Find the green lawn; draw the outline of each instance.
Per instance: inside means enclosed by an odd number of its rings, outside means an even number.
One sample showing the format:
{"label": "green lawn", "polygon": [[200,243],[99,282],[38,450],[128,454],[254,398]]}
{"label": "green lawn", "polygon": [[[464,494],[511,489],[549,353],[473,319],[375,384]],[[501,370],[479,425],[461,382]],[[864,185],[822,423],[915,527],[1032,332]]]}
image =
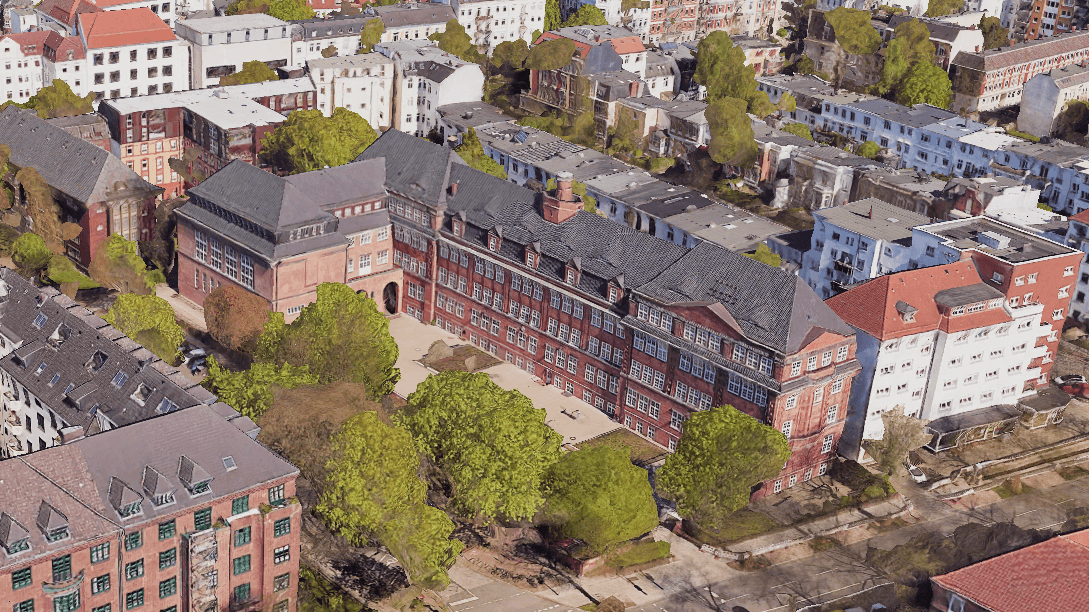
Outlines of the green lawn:
{"label": "green lawn", "polygon": [[664,455],[668,451],[627,429],[618,429],[578,444],[578,449],[594,448],[604,446],[628,451],[633,462],[638,463],[648,461]]}
{"label": "green lawn", "polygon": [[634,566],[669,557],[670,553],[670,543],[661,541],[643,541],[635,544],[608,558],[605,563],[610,567],[618,569]]}
{"label": "green lawn", "polygon": [[722,523],[719,529],[715,531],[701,530],[696,534],[698,539],[714,545],[722,546],[779,530],[784,527],[766,515],[746,509],[742,509],[734,513]]}

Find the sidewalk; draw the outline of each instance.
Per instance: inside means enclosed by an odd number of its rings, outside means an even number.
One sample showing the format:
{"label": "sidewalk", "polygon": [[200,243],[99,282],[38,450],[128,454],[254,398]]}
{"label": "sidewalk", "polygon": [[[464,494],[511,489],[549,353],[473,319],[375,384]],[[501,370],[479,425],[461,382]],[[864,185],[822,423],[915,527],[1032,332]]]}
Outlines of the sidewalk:
{"label": "sidewalk", "polygon": [[185,298],[164,282],[155,286],[155,294],[169,303],[173,309],[177,318],[181,320],[190,327],[205,332],[207,331],[204,315],[204,311],[202,307]]}
{"label": "sidewalk", "polygon": [[[540,384],[526,372],[505,361],[483,370],[499,387],[509,390],[516,389],[531,399],[535,407],[546,409],[546,424],[562,435],[565,443],[575,444],[619,428],[619,424],[613,421],[604,413],[574,397],[566,396],[554,387]],[[412,317],[400,316],[390,320],[390,332],[397,343],[400,351],[396,365],[401,371],[401,377],[394,390],[399,396],[407,398],[421,382],[434,372],[417,361],[425,355],[433,342],[441,339],[449,345],[466,344],[466,342],[438,327],[421,323]]]}

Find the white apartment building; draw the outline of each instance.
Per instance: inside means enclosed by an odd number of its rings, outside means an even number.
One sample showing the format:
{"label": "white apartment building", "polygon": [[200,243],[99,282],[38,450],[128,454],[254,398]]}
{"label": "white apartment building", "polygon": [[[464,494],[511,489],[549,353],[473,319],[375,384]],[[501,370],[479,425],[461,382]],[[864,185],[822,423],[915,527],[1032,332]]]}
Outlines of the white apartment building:
{"label": "white apartment building", "polygon": [[246,61],[261,61],[273,68],[287,66],[292,55],[291,24],[264,14],[241,15],[183,20],[176,25],[178,36],[189,42],[192,56],[191,88],[195,89],[218,86],[220,77],[240,71]]}
{"label": "white apartment building", "polygon": [[800,275],[824,300],[845,290],[851,285],[895,271],[906,269],[911,259],[912,228],[931,222],[928,217],[895,206],[874,197],[842,205],[813,211],[814,223],[811,249],[803,255]]}
{"label": "white apartment building", "polygon": [[464,61],[441,50],[430,41],[399,41],[377,44],[374,49],[394,62],[393,128],[419,136],[426,136],[431,130],[441,128],[438,107],[455,103],[481,101],[483,93],[484,76],[479,65]]}
{"label": "white apartment building", "polygon": [[94,5],[105,11],[125,10],[135,8],[147,8],[157,15],[165,22],[168,27],[173,27],[176,22],[177,18],[175,11],[176,7],[176,0],[94,0]]}
{"label": "white apartment building", "polygon": [[[1073,320],[1082,324],[1089,323],[1089,257],[1084,257],[1078,271],[1078,277],[1073,289],[1069,309],[1069,317]],[[1066,245],[1089,255],[1089,212],[1084,211],[1068,218],[1068,231],[1066,237]]]}
{"label": "white apartment building", "polygon": [[1048,346],[1035,347],[1043,304],[1011,307],[1000,290],[983,281],[972,260],[884,275],[827,300],[828,305],[859,333],[856,357],[864,368],[853,383],[847,421],[839,451],[852,458],[862,457],[861,440],[878,439],[883,435],[882,413],[896,410],[927,421],[1016,402],[1019,398],[1033,394],[1040,370],[1030,366],[1046,353]]}
{"label": "white apartment building", "polygon": [[392,101],[394,89],[394,62],[380,53],[365,54],[309,60],[307,66],[317,91],[317,107],[326,116],[331,116],[335,108],[342,107],[361,115],[375,129],[390,127],[392,118]]}
{"label": "white apartment building", "polygon": [[561,21],[565,21],[583,5],[592,5],[602,11],[608,24],[616,26],[622,26],[624,14],[622,10],[622,0],[561,0],[560,5]]}
{"label": "white apartment building", "polygon": [[447,0],[454,12],[459,23],[481,51],[490,54],[499,43],[521,39],[531,44],[533,31],[544,31],[545,0]]}
{"label": "white apartment building", "polygon": [[292,22],[291,27],[292,37],[290,65],[296,67],[305,66],[309,60],[323,59],[322,51],[329,47],[334,47],[338,56],[351,56],[361,49],[361,32],[367,21],[373,18],[360,14],[348,16],[312,19]]}
{"label": "white apartment building", "polygon": [[19,103],[25,103],[43,87],[45,42],[50,33],[42,31],[8,35],[0,37],[0,76],[0,103],[9,100]]}
{"label": "white apartment building", "polygon": [[403,40],[417,40],[426,39],[433,34],[445,32],[446,24],[457,17],[450,5],[436,2],[402,2],[394,5],[382,6],[367,6],[363,12],[363,16],[376,16],[383,22],[382,42],[388,42]]}
{"label": "white apartment building", "polygon": [[1024,94],[1017,120],[1018,130],[1039,137],[1050,136],[1055,126],[1055,120],[1063,112],[1070,101],[1089,99],[1089,67],[1082,65],[1073,65],[1034,76],[1025,83]]}
{"label": "white apartment building", "polygon": [[98,98],[114,98],[161,93],[189,89],[189,57],[187,47],[161,19],[145,7],[132,9],[80,14],[78,21],[79,35],[87,51],[90,79],[89,90],[95,92]]}
{"label": "white apartment building", "polygon": [[76,36],[63,37],[51,57],[44,58],[44,79],[47,84],[52,84],[54,79],[63,80],[73,91],[77,96],[84,97],[91,89],[91,82],[93,78],[89,69],[86,50],[81,39]]}

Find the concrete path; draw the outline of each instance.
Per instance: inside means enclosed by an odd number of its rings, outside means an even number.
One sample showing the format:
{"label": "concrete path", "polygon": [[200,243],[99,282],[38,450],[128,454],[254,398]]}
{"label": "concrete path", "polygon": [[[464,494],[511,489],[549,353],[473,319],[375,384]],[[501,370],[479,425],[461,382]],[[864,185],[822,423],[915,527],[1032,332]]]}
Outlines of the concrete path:
{"label": "concrete path", "polygon": [[[621,427],[604,413],[574,397],[566,396],[554,387],[540,384],[535,377],[505,361],[484,371],[497,385],[507,390],[516,389],[531,399],[535,407],[546,409],[546,424],[562,435],[565,443],[575,444]],[[390,319],[390,331],[400,350],[397,366],[401,371],[401,378],[395,387],[395,392],[402,397],[406,397],[414,391],[419,384],[434,372],[417,361],[425,355],[433,342],[441,339],[449,345],[462,344],[466,342],[438,327],[421,323],[412,317],[401,316]]]}
{"label": "concrete path", "polygon": [[203,307],[183,297],[166,283],[160,283],[155,288],[155,294],[169,303],[173,309],[177,318],[181,320],[189,326],[195,329],[206,332],[207,328],[205,321]]}

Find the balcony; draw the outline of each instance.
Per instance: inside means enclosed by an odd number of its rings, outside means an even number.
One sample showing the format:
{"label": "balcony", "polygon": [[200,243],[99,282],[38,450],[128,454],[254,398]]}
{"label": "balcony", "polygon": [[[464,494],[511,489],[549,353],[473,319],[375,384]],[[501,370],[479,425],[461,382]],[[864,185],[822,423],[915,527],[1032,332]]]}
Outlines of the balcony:
{"label": "balcony", "polygon": [[1030,357],[1033,359],[1041,358],[1045,356],[1048,351],[1049,347],[1045,345],[1041,346],[1036,346],[1031,348],[1029,352]]}
{"label": "balcony", "polygon": [[67,578],[50,582],[44,582],[41,589],[47,594],[56,596],[59,595],[65,595],[73,593],[79,590],[85,576],[85,572],[81,570],[78,574]]}

